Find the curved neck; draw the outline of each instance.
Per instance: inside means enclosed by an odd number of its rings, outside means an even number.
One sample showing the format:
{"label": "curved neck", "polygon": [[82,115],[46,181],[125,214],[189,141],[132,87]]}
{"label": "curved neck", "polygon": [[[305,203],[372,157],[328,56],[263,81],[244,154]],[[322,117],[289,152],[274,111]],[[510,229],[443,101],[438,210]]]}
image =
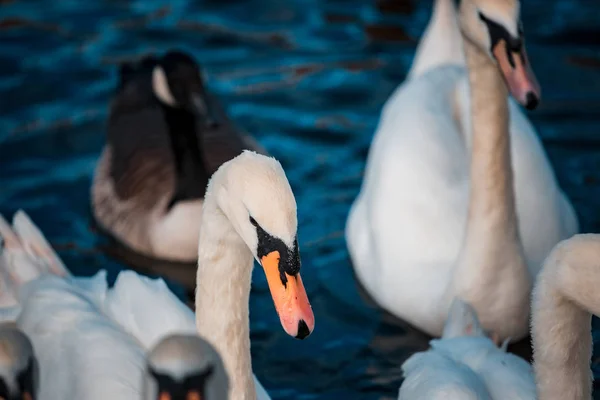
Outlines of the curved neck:
{"label": "curved neck", "polygon": [[600,299],[595,284],[600,278],[600,235],[578,235],[557,245],[548,257],[543,269],[539,276],[533,293],[532,314],[532,338],[534,353],[534,366],[539,400],[578,399],[591,399],[592,376],[590,370],[590,360],[592,353],[591,314],[600,314]]}
{"label": "curved neck", "polygon": [[215,203],[215,199],[207,193],[203,208],[199,240],[199,250],[195,308],[196,306],[196,323],[199,334],[213,345],[220,354],[231,382],[229,400],[256,400],[256,395],[251,364],[249,328],[249,300],[253,259],[251,252],[231,225],[228,219]]}
{"label": "curved neck", "polygon": [[[449,291],[450,296],[458,295],[475,306],[486,329],[496,328],[495,323],[506,318],[513,321],[514,327],[498,327],[497,333],[502,336],[502,331],[513,331],[517,325],[525,333],[527,315],[513,320],[513,316],[529,308],[529,298],[530,280],[524,259],[518,231],[511,160],[507,90],[498,68],[488,55],[479,50],[468,38],[464,37],[464,49],[468,67],[471,102],[472,141],[470,171],[470,196],[465,235],[453,276],[453,283]],[[505,306],[506,316],[494,311],[500,302]]]}

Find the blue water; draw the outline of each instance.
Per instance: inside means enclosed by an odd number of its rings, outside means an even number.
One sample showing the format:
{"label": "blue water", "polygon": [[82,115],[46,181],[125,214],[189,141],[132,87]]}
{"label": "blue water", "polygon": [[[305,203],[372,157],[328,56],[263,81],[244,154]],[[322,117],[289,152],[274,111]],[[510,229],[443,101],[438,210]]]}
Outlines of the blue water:
{"label": "blue water", "polygon": [[[317,319],[315,333],[302,343],[288,337],[280,327],[263,274],[256,273],[251,300],[252,353],[255,372],[275,399],[395,399],[401,380],[400,365],[412,352],[426,348],[428,338],[382,312],[365,298],[355,282],[342,233],[349,207],[359,190],[366,154],[384,101],[406,75],[418,39],[430,14],[431,1],[385,0],[192,1],[188,0],[156,1],[100,0],[78,1],[0,0],[0,212],[7,216],[23,207],[36,221],[74,273],[88,276],[105,267],[113,277],[122,267],[143,265],[126,256],[92,228],[88,194],[94,166],[103,144],[108,102],[116,81],[116,63],[148,53],[177,47],[191,52],[204,66],[210,87],[220,98],[235,121],[252,134],[283,164],[297,199],[304,280]],[[543,104],[529,116],[539,132],[561,184],[574,203],[584,232],[600,231],[600,11],[600,2],[588,0],[525,0],[523,16],[531,61],[543,89]],[[194,267],[147,264],[140,271],[167,276],[172,289],[184,300],[193,286]],[[600,343],[600,324],[596,332]]]}

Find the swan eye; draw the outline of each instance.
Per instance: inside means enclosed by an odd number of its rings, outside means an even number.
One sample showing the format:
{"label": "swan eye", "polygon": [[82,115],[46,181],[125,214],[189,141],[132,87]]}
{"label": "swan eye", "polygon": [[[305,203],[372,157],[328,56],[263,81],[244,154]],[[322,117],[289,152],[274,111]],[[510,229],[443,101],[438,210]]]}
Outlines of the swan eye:
{"label": "swan eye", "polygon": [[249,220],[252,225],[256,227],[258,227],[258,224],[256,220],[251,216],[249,216]]}

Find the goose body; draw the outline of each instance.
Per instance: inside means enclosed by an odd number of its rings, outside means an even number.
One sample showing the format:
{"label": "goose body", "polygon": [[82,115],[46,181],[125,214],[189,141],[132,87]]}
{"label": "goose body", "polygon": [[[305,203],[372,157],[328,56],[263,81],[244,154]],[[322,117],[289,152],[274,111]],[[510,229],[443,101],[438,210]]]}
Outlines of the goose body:
{"label": "goose body", "polygon": [[[446,40],[458,37],[455,9],[450,0],[437,0],[435,13],[418,53],[424,58],[415,60],[411,75],[392,95],[385,104],[369,153],[362,186],[349,214],[346,229],[348,247],[358,279],[378,303],[392,313],[432,335],[440,336],[451,300],[461,291],[483,317],[482,323],[486,329],[504,331],[501,336],[516,339],[525,336],[527,328],[529,280],[537,274],[544,259],[555,244],[577,232],[578,224],[573,208],[558,185],[546,155],[533,127],[515,101],[510,97],[506,106],[506,87],[496,66],[479,46],[486,46],[487,28],[467,1],[462,14],[475,31],[464,51],[471,55],[471,67],[461,65],[461,58],[452,54],[435,52]],[[520,315],[513,328],[502,322],[517,320],[500,310],[504,305]],[[488,6],[490,15],[500,21],[502,15],[491,2],[474,1]],[[518,306],[504,303],[517,297],[523,299]],[[495,302],[485,305],[486,291]],[[522,277],[523,265],[528,269],[529,278]],[[456,50],[458,44],[451,42],[448,47]]]}
{"label": "goose body", "polygon": [[120,70],[120,81],[110,109],[106,144],[98,162],[92,187],[92,209],[96,220],[103,229],[129,248],[148,256],[175,261],[193,262],[197,255],[198,228],[205,188],[209,178],[220,165],[241,153],[245,149],[264,150],[248,135],[239,131],[229,119],[216,99],[206,89],[197,64],[190,56],[182,52],[172,51],[161,57],[149,56],[134,64],[124,64]]}

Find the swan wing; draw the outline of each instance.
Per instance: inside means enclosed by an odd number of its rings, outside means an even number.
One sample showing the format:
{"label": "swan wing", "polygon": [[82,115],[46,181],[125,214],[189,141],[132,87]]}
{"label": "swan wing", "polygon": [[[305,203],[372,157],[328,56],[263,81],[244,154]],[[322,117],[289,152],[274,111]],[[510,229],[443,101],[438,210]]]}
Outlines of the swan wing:
{"label": "swan wing", "polygon": [[439,400],[488,400],[492,399],[483,382],[469,367],[435,350],[431,350],[419,353],[412,356],[403,364],[402,368],[404,379],[399,391],[398,400],[416,400],[420,399]]}

